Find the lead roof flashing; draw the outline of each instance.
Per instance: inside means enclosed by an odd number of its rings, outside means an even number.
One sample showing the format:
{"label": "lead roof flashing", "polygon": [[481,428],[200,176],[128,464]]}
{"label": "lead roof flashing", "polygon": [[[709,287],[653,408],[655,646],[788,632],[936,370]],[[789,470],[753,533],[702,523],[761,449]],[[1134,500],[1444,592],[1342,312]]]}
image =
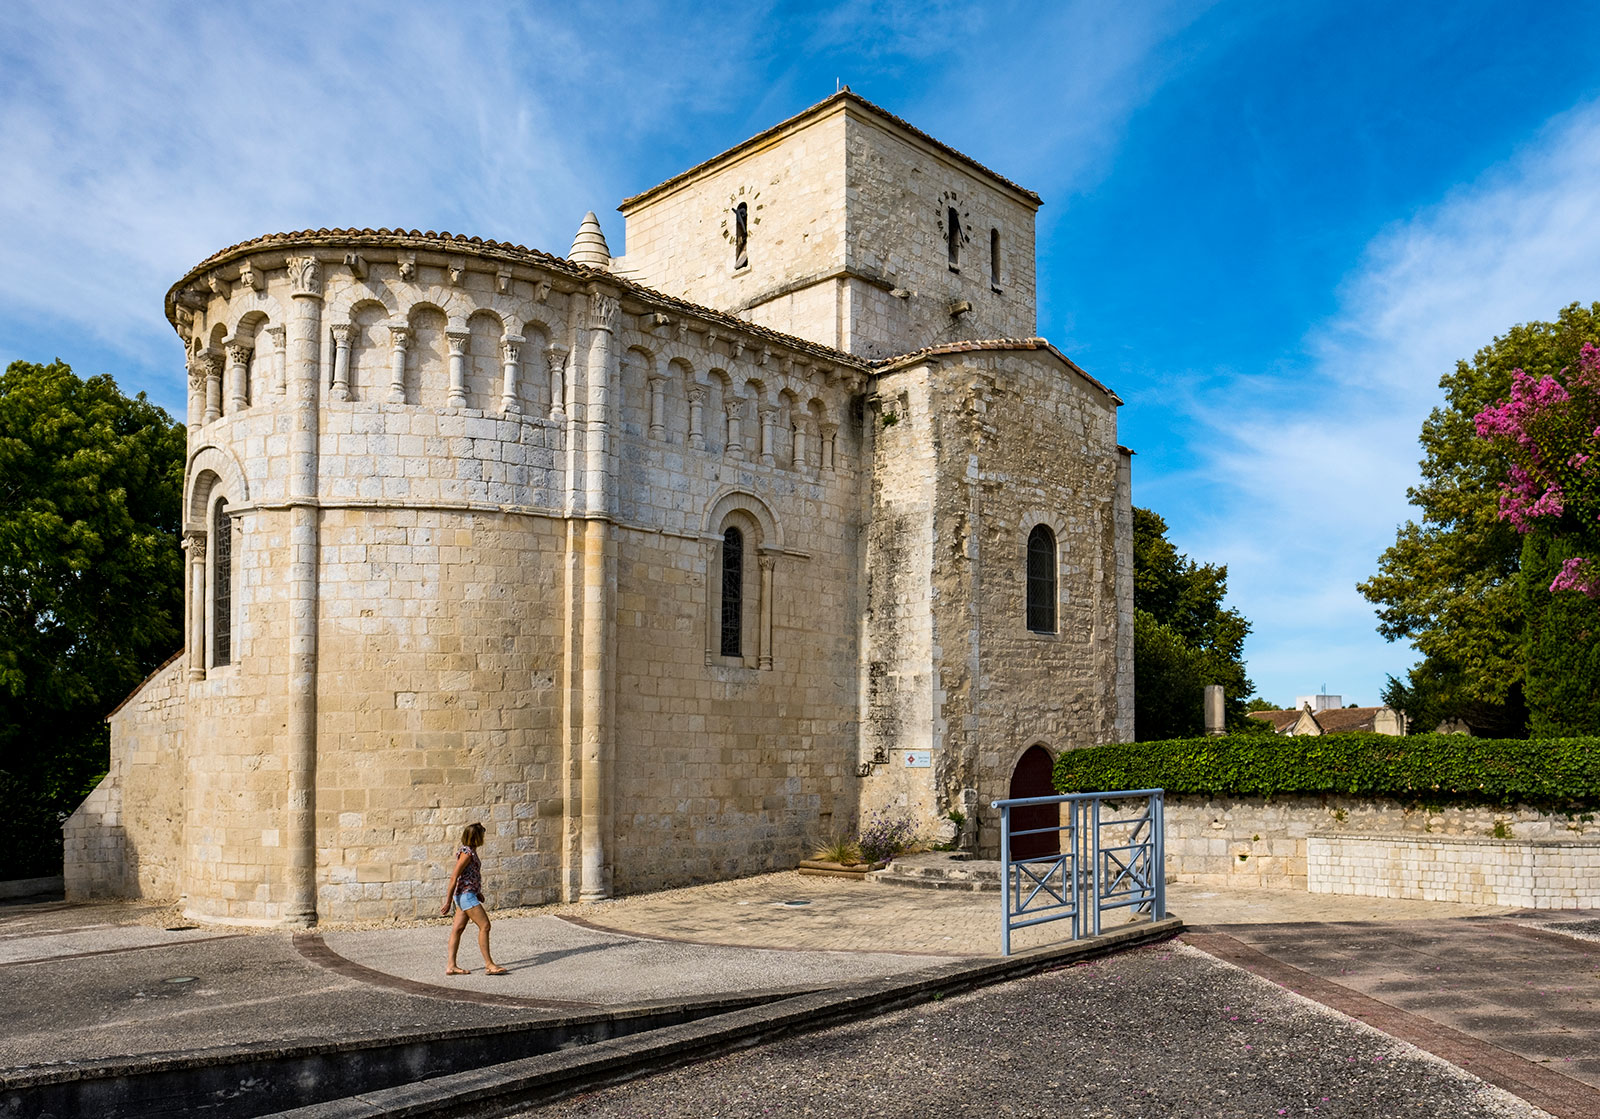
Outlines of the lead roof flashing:
{"label": "lead roof flashing", "polygon": [[1036,209],[1043,203],[1038,194],[1010,180],[954,148],[852,91],[846,86],[835,94],[789,118],[646,190],[624,199],[617,209],[624,214],[646,201],[700,175],[705,171],[771,139],[782,133],[827,115],[838,106],[845,106],[882,120],[1023,198]]}

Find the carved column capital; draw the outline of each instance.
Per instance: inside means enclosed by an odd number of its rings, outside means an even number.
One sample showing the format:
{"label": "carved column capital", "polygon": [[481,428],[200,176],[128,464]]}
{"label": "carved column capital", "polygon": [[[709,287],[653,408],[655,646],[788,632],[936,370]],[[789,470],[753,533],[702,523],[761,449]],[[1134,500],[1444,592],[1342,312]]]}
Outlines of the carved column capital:
{"label": "carved column capital", "polygon": [[189,553],[191,559],[197,562],[204,561],[206,554],[206,532],[199,530],[188,530],[183,533],[181,547]]}
{"label": "carved column capital", "polygon": [[289,257],[286,262],[292,293],[296,296],[321,298],[323,291],[320,262],[316,258],[307,256]]}
{"label": "carved column capital", "polygon": [[592,291],[590,295],[589,324],[591,329],[609,332],[614,331],[619,311],[619,299],[601,291]]}
{"label": "carved column capital", "polygon": [[394,348],[403,352],[407,349],[411,339],[411,332],[408,326],[389,326],[391,343]]}
{"label": "carved column capital", "polygon": [[736,419],[740,417],[743,411],[744,401],[738,398],[732,398],[724,402],[723,409],[726,415],[731,419]]}
{"label": "carved column capital", "polygon": [[697,405],[703,405],[707,397],[708,391],[706,387],[698,384],[691,384],[687,390],[687,395],[690,402]]}
{"label": "carved column capital", "polygon": [[514,364],[520,362],[520,345],[523,340],[520,336],[506,336],[501,343],[502,362]]}
{"label": "carved column capital", "polygon": [[757,556],[757,560],[760,571],[764,573],[769,573],[774,570],[776,557],[772,553],[760,552]]}
{"label": "carved column capital", "polygon": [[235,342],[227,345],[226,350],[229,363],[233,365],[243,365],[248,363],[253,347],[251,343]]}
{"label": "carved column capital", "polygon": [[464,355],[466,346],[470,338],[470,334],[462,331],[446,331],[446,337],[449,351],[452,356]]}
{"label": "carved column capital", "polygon": [[331,326],[330,330],[337,344],[343,347],[349,347],[355,338],[357,327],[352,323],[338,323]]}
{"label": "carved column capital", "polygon": [[553,375],[559,375],[564,371],[567,357],[569,352],[565,346],[557,345],[552,345],[547,349],[546,356],[549,369]]}
{"label": "carved column capital", "polygon": [[218,372],[218,359],[209,352],[194,353],[188,358],[187,365],[190,388],[197,392],[203,390],[208,378]]}

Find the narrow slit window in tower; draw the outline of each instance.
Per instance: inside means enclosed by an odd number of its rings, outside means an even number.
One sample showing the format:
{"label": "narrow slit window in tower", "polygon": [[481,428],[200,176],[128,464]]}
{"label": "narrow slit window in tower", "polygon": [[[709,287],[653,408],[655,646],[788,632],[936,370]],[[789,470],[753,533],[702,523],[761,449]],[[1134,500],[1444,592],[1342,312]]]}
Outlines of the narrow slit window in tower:
{"label": "narrow slit window in tower", "polygon": [[947,240],[948,262],[951,269],[958,270],[960,262],[961,229],[959,215],[954,207],[948,207],[947,212]]}
{"label": "narrow slit window in tower", "polygon": [[1034,527],[1028,539],[1026,581],[1026,622],[1029,630],[1042,633],[1054,633],[1056,629],[1056,543],[1053,534],[1047,526],[1041,524]]}
{"label": "narrow slit window in tower", "polygon": [[741,657],[743,558],[743,537],[739,529],[729,527],[724,534],[722,548],[722,576],[720,630],[720,651],[722,656]]}
{"label": "narrow slit window in tower", "polygon": [[748,207],[746,203],[741,202],[734,208],[734,236],[735,258],[734,266],[736,270],[745,268],[748,264]]}
{"label": "narrow slit window in tower", "polygon": [[212,578],[213,632],[212,636],[213,666],[231,663],[231,521],[226,512],[226,500],[219,500],[214,507],[212,534],[214,556]]}
{"label": "narrow slit window in tower", "polygon": [[991,286],[996,289],[1000,288],[1001,245],[1000,231],[996,228],[992,228],[990,238],[990,276]]}

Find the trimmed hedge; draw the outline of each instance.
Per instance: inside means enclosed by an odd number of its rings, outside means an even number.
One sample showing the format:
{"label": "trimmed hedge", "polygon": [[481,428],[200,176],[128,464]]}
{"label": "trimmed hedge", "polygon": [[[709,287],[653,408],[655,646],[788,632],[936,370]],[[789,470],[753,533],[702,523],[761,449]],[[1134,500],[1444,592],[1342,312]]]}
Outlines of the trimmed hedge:
{"label": "trimmed hedge", "polygon": [[1230,736],[1112,744],[1066,752],[1055,763],[1053,781],[1062,793],[1154,787],[1172,794],[1224,796],[1352,795],[1427,804],[1516,804],[1562,809],[1600,807],[1600,737],[1530,740],[1481,739],[1458,735],[1428,734],[1400,737],[1361,733],[1320,736]]}

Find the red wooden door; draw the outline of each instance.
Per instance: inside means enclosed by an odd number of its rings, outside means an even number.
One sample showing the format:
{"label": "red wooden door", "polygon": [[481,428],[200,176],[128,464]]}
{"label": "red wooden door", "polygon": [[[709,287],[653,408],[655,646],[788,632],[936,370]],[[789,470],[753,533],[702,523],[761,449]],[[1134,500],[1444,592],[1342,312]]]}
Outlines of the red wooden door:
{"label": "red wooden door", "polygon": [[[1052,831],[1040,834],[1018,836],[1016,832],[1056,826],[1060,820],[1060,805],[1044,805],[1012,808],[1010,812],[1012,838],[1011,853],[1014,860],[1060,854],[1060,832]],[[1045,748],[1036,745],[1029,748],[1018,761],[1010,782],[1009,797],[1020,798],[1057,795],[1051,783],[1052,761]]]}

